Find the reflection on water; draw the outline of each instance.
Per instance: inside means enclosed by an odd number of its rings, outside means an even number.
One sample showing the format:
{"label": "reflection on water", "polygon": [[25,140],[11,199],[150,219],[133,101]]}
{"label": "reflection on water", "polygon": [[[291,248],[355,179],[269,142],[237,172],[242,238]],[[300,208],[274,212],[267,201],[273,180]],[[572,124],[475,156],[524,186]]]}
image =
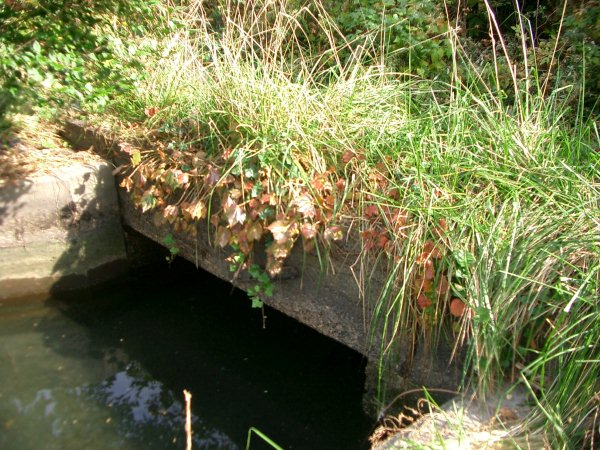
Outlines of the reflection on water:
{"label": "reflection on water", "polygon": [[[360,409],[363,363],[358,355],[272,311],[268,311],[267,329],[263,331],[261,314],[249,308],[247,299],[237,294],[230,296],[229,287],[206,279],[198,279],[197,273],[180,268],[160,289],[151,286],[150,279],[140,279],[116,290],[92,293],[80,293],[74,298],[0,304],[0,449],[181,449],[185,447],[183,389],[192,391],[194,449],[244,449],[248,427],[255,426],[288,449],[366,449],[370,423]],[[268,447],[253,439],[252,450]]]}

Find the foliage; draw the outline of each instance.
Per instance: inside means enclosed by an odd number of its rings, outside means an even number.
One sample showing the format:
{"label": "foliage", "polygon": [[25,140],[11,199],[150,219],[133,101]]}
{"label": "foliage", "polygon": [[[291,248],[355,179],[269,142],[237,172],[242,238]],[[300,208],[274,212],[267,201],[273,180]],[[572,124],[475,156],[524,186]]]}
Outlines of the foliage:
{"label": "foliage", "polygon": [[112,96],[130,89],[135,80],[124,76],[126,68],[137,65],[132,57],[137,52],[133,46],[128,47],[129,58],[124,58],[121,47],[125,45],[119,34],[107,33],[105,29],[123,30],[127,34],[147,34],[150,19],[161,5],[159,1],[88,0],[75,2],[68,0],[11,0],[0,3],[0,26],[3,30],[0,36],[0,117],[4,117],[10,110],[27,108],[33,106],[51,106],[71,104],[90,107],[104,107]]}

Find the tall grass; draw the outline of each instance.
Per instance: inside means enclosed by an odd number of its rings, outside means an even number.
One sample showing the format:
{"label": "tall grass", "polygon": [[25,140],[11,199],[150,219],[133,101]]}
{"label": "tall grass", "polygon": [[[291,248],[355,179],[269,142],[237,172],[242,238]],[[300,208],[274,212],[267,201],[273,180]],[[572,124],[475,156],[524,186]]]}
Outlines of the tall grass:
{"label": "tall grass", "polygon": [[[456,51],[448,82],[426,80],[388,71],[383,57],[364,43],[345,41],[323,9],[288,12],[284,1],[264,1],[257,7],[223,4],[222,27],[214,30],[199,1],[180,13],[184,24],[162,45],[162,58],[152,61],[143,84],[135,97],[122,98],[114,104],[114,113],[123,118],[142,118],[144,109],[157,108],[143,123],[149,136],[161,136],[185,152],[201,151],[226,174],[244,177],[245,170],[260,172],[279,201],[278,214],[289,210],[299,192],[311,193],[315,208],[322,210],[322,223],[344,223],[359,231],[361,250],[357,265],[373,332],[382,360],[382,373],[398,342],[426,341],[433,347],[442,340],[451,342],[457,353],[465,351],[465,381],[484,394],[506,380],[527,385],[536,406],[528,431],[543,430],[551,445],[567,447],[592,439],[594,428],[598,432],[599,383],[600,205],[600,162],[598,121],[564,102],[564,89],[548,87],[527,59],[527,33],[522,31],[523,59],[520,72],[513,71],[513,91],[508,96],[482,77],[483,69],[471,62],[454,33],[447,34]],[[330,40],[330,49],[311,50],[302,18],[309,15]],[[331,206],[313,180],[326,175],[334,202]],[[383,270],[388,274],[383,286],[369,286],[370,273]],[[188,195],[209,196],[212,191],[190,188]],[[154,161],[150,151],[145,162]],[[231,159],[218,159],[231,152]]]}

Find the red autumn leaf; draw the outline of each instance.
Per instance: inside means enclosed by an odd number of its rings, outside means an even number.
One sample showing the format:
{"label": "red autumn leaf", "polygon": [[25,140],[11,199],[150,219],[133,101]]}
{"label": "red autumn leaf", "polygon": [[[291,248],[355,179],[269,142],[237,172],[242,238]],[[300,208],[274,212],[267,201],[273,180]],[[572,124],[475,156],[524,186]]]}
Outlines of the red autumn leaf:
{"label": "red autumn leaf", "polygon": [[422,265],[429,261],[431,256],[429,252],[423,252],[417,257],[416,262],[417,264]]}
{"label": "red autumn leaf", "polygon": [[463,301],[457,298],[453,298],[450,303],[450,312],[452,315],[456,317],[460,317],[464,314],[466,306]]}
{"label": "red autumn leaf", "polygon": [[323,176],[324,175],[316,175],[313,177],[312,184],[313,188],[314,188],[319,191],[323,190],[325,186],[325,180]]}
{"label": "red autumn leaf", "polygon": [[425,280],[433,280],[435,276],[435,270],[434,265],[432,260],[427,260],[424,265],[425,270],[424,272],[424,276]]}
{"label": "red autumn leaf", "polygon": [[377,233],[376,231],[372,229],[368,229],[368,230],[361,231],[360,234],[361,238],[365,240],[373,239],[376,235]]}
{"label": "red autumn leaf", "polygon": [[268,193],[263,193],[260,198],[260,202],[263,204],[268,204],[270,203],[271,195]]}
{"label": "red autumn leaf", "polygon": [[336,189],[341,192],[342,191],[344,191],[346,184],[346,180],[342,178],[336,182]]}
{"label": "red autumn leaf", "polygon": [[437,283],[436,288],[436,292],[439,297],[446,295],[449,290],[450,286],[447,278],[445,275],[441,275]]}
{"label": "red autumn leaf", "polygon": [[144,112],[147,117],[150,118],[154,116],[160,110],[156,107],[155,106],[151,107],[145,108]]}
{"label": "red autumn leaf", "polygon": [[425,279],[424,274],[419,274],[412,280],[413,286],[413,290],[416,292],[430,292],[430,291],[432,287],[432,281],[430,280]]}
{"label": "red autumn leaf", "polygon": [[343,237],[343,232],[340,226],[331,226],[326,229],[324,233],[324,237],[326,241],[337,241],[342,239]]}
{"label": "red autumn leaf", "polygon": [[431,301],[427,296],[422,293],[418,296],[417,303],[418,307],[422,309],[424,309],[432,305]]}
{"label": "red autumn leaf", "polygon": [[328,195],[328,196],[324,198],[324,204],[330,208],[333,208],[335,203],[335,197],[332,195]]}
{"label": "red autumn leaf", "polygon": [[356,156],[355,153],[350,150],[346,150],[342,156],[342,161],[346,164],[347,164]]}
{"label": "red autumn leaf", "polygon": [[379,215],[379,210],[377,206],[372,204],[370,205],[368,205],[365,209],[365,215],[367,218],[371,218],[375,217]]}
{"label": "red autumn leaf", "polygon": [[440,230],[445,231],[447,231],[448,227],[445,218],[441,218],[439,222],[439,226]]}
{"label": "red autumn leaf", "polygon": [[377,246],[383,250],[389,241],[389,238],[384,234],[380,234],[377,241]]}

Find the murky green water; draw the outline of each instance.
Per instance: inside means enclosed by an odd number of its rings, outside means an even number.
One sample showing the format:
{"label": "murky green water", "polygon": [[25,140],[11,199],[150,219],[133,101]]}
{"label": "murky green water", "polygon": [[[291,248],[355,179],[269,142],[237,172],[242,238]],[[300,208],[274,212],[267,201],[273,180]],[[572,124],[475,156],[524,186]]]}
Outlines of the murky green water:
{"label": "murky green water", "polygon": [[[371,422],[361,411],[363,361],[359,355],[273,311],[267,310],[267,328],[263,330],[260,312],[252,309],[244,294],[230,293],[230,286],[197,273],[186,266],[178,266],[168,279],[150,275],[109,290],[79,293],[71,298],[31,299],[3,303],[0,307],[0,450],[75,449],[185,449],[183,388],[192,392],[194,449],[229,449],[244,448],[249,427],[256,427],[287,449],[367,449]],[[271,448],[253,437],[251,449]]]}

